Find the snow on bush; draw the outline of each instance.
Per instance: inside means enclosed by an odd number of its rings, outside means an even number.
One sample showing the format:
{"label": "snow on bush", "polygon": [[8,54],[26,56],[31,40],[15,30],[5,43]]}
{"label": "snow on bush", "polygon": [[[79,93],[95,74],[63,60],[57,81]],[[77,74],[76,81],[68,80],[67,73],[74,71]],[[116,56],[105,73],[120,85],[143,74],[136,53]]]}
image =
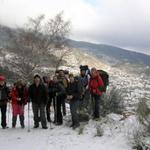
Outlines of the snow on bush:
{"label": "snow on bush", "polygon": [[105,116],[106,115],[112,113],[114,113],[121,114],[124,109],[124,102],[123,104],[124,99],[122,91],[114,87],[113,87],[109,89],[108,90],[104,95],[103,93],[103,96],[101,98],[100,109],[101,107],[100,111],[101,109],[101,114]]}

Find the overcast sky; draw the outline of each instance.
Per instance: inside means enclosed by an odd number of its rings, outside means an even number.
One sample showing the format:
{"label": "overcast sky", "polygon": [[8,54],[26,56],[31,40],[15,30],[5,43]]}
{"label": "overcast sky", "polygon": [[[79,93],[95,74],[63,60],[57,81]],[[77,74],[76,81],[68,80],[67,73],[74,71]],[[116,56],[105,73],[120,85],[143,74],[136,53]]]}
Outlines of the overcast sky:
{"label": "overcast sky", "polygon": [[70,37],[76,40],[79,40],[93,42],[106,44],[118,46],[124,48],[132,49],[138,51],[150,54],[150,0],[0,0],[0,23],[11,26],[18,26],[22,25],[26,22],[28,17],[33,17],[37,16],[41,14],[45,14],[46,16],[51,17],[63,10],[64,10],[64,15],[66,19],[70,19],[72,23],[72,32]]}

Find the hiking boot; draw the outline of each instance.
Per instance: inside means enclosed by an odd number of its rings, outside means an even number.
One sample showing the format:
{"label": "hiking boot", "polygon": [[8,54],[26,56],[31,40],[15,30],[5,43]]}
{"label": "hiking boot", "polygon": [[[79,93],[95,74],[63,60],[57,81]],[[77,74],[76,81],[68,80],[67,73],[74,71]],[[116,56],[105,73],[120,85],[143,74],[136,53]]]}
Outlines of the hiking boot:
{"label": "hiking boot", "polygon": [[42,129],[48,129],[47,125],[46,127],[42,127]]}
{"label": "hiking boot", "polygon": [[48,123],[49,122],[52,122],[51,118],[47,118]]}
{"label": "hiking boot", "polygon": [[12,128],[16,128],[16,126],[14,125],[12,125]]}
{"label": "hiking boot", "polygon": [[3,125],[2,129],[8,129],[10,127],[4,126]]}
{"label": "hiking boot", "polygon": [[71,128],[75,129],[79,127],[80,125],[81,124],[77,124],[75,125]]}
{"label": "hiking boot", "polygon": [[24,129],[25,127],[25,125],[21,125],[21,128]]}
{"label": "hiking boot", "polygon": [[55,124],[59,126],[63,124],[64,123],[58,122]]}
{"label": "hiking boot", "polygon": [[34,128],[38,128],[40,126],[38,125],[34,125]]}
{"label": "hiking boot", "polygon": [[100,121],[101,120],[100,117],[93,117],[93,120],[96,121]]}
{"label": "hiking boot", "polygon": [[70,127],[71,128],[75,125],[73,124],[71,124]]}

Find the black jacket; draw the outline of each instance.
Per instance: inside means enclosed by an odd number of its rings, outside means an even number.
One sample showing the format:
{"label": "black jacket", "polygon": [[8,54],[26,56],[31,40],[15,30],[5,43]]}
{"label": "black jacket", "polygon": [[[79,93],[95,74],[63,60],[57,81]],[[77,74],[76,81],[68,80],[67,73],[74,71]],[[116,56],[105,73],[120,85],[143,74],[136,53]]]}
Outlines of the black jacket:
{"label": "black jacket", "polygon": [[43,104],[46,105],[47,103],[48,98],[48,94],[47,89],[44,84],[40,84],[37,88],[35,84],[32,84],[29,88],[29,97],[31,100],[31,102],[41,105],[39,104]]}
{"label": "black jacket", "polygon": [[73,100],[80,100],[82,93],[82,87],[80,82],[76,81],[72,82],[74,83],[69,83],[68,86],[67,91],[67,95],[70,95],[68,96],[72,95],[73,97],[72,101]]}
{"label": "black jacket", "polygon": [[8,87],[6,86],[0,86],[0,107],[2,105],[6,105],[9,98],[10,91]]}
{"label": "black jacket", "polygon": [[61,95],[65,94],[65,89],[63,85],[61,83],[57,82],[58,83],[51,82],[49,85],[48,89],[50,98],[52,98],[56,96],[57,93],[57,96],[61,96]]}

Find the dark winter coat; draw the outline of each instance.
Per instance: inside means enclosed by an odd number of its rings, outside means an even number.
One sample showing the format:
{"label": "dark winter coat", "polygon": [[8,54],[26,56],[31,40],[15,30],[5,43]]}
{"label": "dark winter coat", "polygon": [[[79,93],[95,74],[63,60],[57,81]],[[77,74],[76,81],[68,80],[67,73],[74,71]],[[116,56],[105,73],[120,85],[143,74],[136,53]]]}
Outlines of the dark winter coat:
{"label": "dark winter coat", "polygon": [[67,95],[72,96],[73,96],[73,99],[70,101],[74,100],[72,101],[76,100],[80,100],[82,93],[82,87],[80,82],[76,81],[75,80],[72,84],[71,81],[68,85],[67,91]]}
{"label": "dark winter coat", "polygon": [[43,104],[46,105],[48,100],[48,93],[46,88],[44,84],[39,84],[39,85],[37,88],[35,84],[32,84],[29,88],[29,98],[30,98],[32,103],[39,104],[39,105]]}
{"label": "dark winter coat", "polygon": [[8,87],[4,85],[5,86],[0,86],[0,106],[5,105],[6,105],[9,98],[10,91]]}
{"label": "dark winter coat", "polygon": [[58,79],[58,81],[63,85],[65,89],[68,87],[68,81],[66,77],[64,76],[60,76],[59,74]]}
{"label": "dark winter coat", "polygon": [[57,95],[58,96],[66,94],[65,89],[65,88],[60,82],[54,83],[52,80],[49,84],[48,88],[49,96],[50,97],[52,98],[56,96]]}

